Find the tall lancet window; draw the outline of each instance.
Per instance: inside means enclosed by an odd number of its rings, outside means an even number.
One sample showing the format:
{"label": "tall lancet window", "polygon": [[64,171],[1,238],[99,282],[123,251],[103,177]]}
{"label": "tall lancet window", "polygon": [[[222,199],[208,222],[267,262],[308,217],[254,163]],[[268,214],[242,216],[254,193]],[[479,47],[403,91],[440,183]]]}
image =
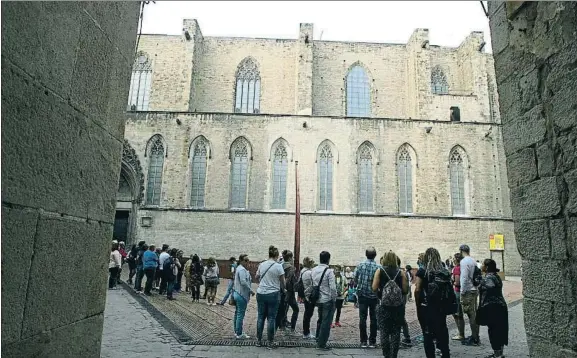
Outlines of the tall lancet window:
{"label": "tall lancet window", "polygon": [[287,149],[284,143],[280,141],[274,150],[273,169],[273,182],[272,209],[286,209],[286,191],[288,167],[288,160]]}
{"label": "tall lancet window", "polygon": [[431,88],[433,94],[448,94],[448,84],[447,79],[444,73],[440,67],[437,66],[432,69],[431,76]]}
{"label": "tall lancet window", "polygon": [[147,205],[160,205],[161,192],[163,168],[165,153],[165,147],[163,139],[160,135],[156,135],[150,139],[147,150],[148,150],[149,162],[148,161],[149,166],[148,170],[146,199]]}
{"label": "tall lancet window", "polygon": [[333,166],[334,158],[331,147],[327,142],[320,148],[318,160],[319,166],[319,210],[325,210],[329,211],[333,210]]}
{"label": "tall lancet window", "polygon": [[192,166],[191,191],[191,206],[194,208],[205,208],[205,191],[208,147],[208,143],[202,136],[195,141],[193,145],[193,149],[191,165]]}
{"label": "tall lancet window", "polygon": [[464,154],[457,147],[450,152],[450,177],[451,199],[452,211],[453,215],[466,215],[465,204],[465,171],[463,158]]}
{"label": "tall lancet window", "polygon": [[360,212],[374,212],[373,203],[373,156],[370,145],[364,142],[359,149],[358,158],[358,172],[359,178],[358,203]]}
{"label": "tall lancet window", "polygon": [[240,209],[245,209],[247,205],[247,193],[248,171],[249,166],[250,150],[248,142],[243,138],[238,138],[231,147],[231,159],[232,163],[231,170],[231,208]]}
{"label": "tall lancet window", "polygon": [[152,71],[151,61],[145,53],[139,52],[136,57],[135,61],[133,65],[130,87],[128,109],[135,111],[144,111],[148,110],[150,95]]}
{"label": "tall lancet window", "polygon": [[369,78],[364,68],[359,65],[355,65],[348,72],[346,80],[346,108],[347,116],[352,117],[371,117],[371,108],[370,87]]}
{"label": "tall lancet window", "polygon": [[250,57],[246,57],[238,66],[236,74],[235,105],[234,113],[260,113],[260,100],[261,84],[259,68],[255,60]]}
{"label": "tall lancet window", "polygon": [[397,160],[399,200],[399,213],[413,213],[413,167],[412,158],[407,146],[403,146],[399,151]]}

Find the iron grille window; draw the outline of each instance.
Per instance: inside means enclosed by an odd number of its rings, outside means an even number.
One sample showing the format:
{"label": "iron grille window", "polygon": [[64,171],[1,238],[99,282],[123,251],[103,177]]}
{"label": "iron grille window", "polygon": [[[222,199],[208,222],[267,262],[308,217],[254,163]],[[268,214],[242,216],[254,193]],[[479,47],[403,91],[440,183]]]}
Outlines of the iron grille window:
{"label": "iron grille window", "polygon": [[412,191],[413,187],[412,170],[412,158],[407,148],[403,147],[399,153],[398,158],[398,169],[399,191],[399,213],[413,213],[413,195]]}
{"label": "iron grille window", "polygon": [[324,210],[331,211],[333,208],[333,155],[330,147],[327,143],[321,149],[319,156],[319,210]]}
{"label": "iron grille window", "polygon": [[128,104],[129,110],[142,111],[148,110],[150,95],[152,70],[150,61],[144,53],[140,53],[137,57],[133,66],[129,95],[129,102]]}
{"label": "iron grille window", "polygon": [[436,66],[431,73],[431,88],[433,94],[448,94],[448,83],[446,77],[444,73],[440,67]]}
{"label": "iron grille window", "polygon": [[453,215],[465,215],[465,190],[464,167],[463,159],[461,153],[456,149],[452,151],[450,158],[450,177],[451,197],[452,211]]}
{"label": "iron grille window", "polygon": [[273,185],[272,208],[275,209],[286,209],[286,189],[288,166],[288,157],[285,145],[281,141],[277,146],[274,153],[273,170]]}
{"label": "iron grille window", "polygon": [[243,60],[238,67],[236,77],[235,102],[235,113],[260,113],[260,93],[261,89],[260,74],[258,67],[255,60],[249,57]]}
{"label": "iron grille window", "polygon": [[231,153],[232,155],[231,190],[231,208],[242,209],[246,208],[247,187],[248,171],[248,159],[249,161],[248,144],[245,140],[239,139],[233,145]]}
{"label": "iron grille window", "polygon": [[369,79],[365,71],[361,66],[357,65],[357,66],[352,67],[347,76],[346,85],[347,116],[354,117],[368,117],[371,115],[370,102],[370,88]]}
{"label": "iron grille window", "polygon": [[358,164],[359,178],[359,190],[358,194],[359,210],[361,212],[373,212],[373,182],[372,157],[371,148],[365,143],[360,149]]}
{"label": "iron grille window", "polygon": [[201,137],[194,146],[192,161],[192,172],[191,195],[191,206],[194,208],[204,208],[205,204],[205,187],[206,179],[207,157],[207,149],[208,143]]}
{"label": "iron grille window", "polygon": [[160,205],[161,190],[163,169],[164,155],[165,154],[163,141],[160,136],[156,136],[151,139],[150,145],[147,190],[147,204],[152,205]]}

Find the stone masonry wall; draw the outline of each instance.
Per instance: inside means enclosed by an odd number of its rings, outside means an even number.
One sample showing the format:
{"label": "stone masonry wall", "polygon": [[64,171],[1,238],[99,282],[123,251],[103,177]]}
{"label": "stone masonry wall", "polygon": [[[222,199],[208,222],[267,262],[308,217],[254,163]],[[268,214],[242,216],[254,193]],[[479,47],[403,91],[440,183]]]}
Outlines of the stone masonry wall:
{"label": "stone masonry wall", "polygon": [[577,357],[577,42],[577,2],[489,2],[490,19],[504,141],[511,193],[511,203],[519,252],[523,260],[524,303],[525,321],[531,357]]}
{"label": "stone masonry wall", "polygon": [[124,132],[124,123],[138,19],[139,2],[2,2],[2,212],[2,357],[99,357],[105,304],[109,254]]}

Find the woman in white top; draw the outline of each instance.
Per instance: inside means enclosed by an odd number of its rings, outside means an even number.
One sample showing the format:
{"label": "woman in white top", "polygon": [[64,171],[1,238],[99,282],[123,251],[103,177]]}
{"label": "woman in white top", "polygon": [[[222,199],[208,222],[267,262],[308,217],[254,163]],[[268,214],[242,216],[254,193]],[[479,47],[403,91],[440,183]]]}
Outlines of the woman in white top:
{"label": "woman in white top", "polygon": [[121,255],[118,249],[118,243],[114,241],[111,248],[111,252],[109,258],[109,275],[110,273],[109,282],[109,289],[116,289],[116,286],[119,270],[121,266]]}
{"label": "woman in white top", "polygon": [[281,291],[286,292],[285,288],[284,271],[282,265],[278,263],[279,253],[278,249],[273,246],[269,246],[269,259],[260,264],[257,271],[256,278],[259,283],[256,296],[257,300],[258,315],[257,322],[257,331],[258,347],[263,345],[262,339],[265,319],[268,321],[267,333],[268,343],[267,348],[272,349],[275,331],[277,311],[279,307]]}

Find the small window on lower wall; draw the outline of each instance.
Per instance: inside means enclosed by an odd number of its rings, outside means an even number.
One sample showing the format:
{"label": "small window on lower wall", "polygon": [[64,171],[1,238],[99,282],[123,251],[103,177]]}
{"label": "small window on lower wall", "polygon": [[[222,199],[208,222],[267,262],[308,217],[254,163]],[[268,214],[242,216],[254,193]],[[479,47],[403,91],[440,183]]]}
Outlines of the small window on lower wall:
{"label": "small window on lower wall", "polygon": [[150,227],[152,224],[152,217],[141,217],[141,226],[144,227]]}
{"label": "small window on lower wall", "polygon": [[451,107],[450,108],[450,121],[456,122],[460,122],[460,111],[459,107],[455,106]]}

